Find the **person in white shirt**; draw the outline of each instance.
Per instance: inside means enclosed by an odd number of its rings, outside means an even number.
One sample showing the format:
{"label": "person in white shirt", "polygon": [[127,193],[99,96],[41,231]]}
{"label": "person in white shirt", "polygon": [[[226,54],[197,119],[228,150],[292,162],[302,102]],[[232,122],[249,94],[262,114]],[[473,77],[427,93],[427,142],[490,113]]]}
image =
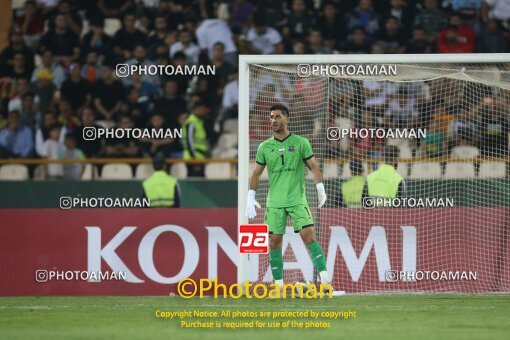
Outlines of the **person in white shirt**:
{"label": "person in white shirt", "polygon": [[500,21],[506,28],[509,22],[507,22],[510,18],[510,0],[484,0],[484,2],[482,5],[482,18],[484,22],[488,22],[490,18]]}
{"label": "person in white shirt", "polygon": [[[81,150],[76,147],[77,143],[75,135],[71,133],[66,134],[64,143],[65,147],[63,158],[68,159],[73,159],[80,160],[85,159],[85,155]],[[68,163],[63,165],[63,178],[77,180],[81,179],[85,166],[81,163]]]}
{"label": "person in white shirt", "polygon": [[222,102],[221,109],[220,113],[216,119],[215,126],[215,131],[220,131],[223,124],[225,120],[232,118],[238,118],[238,70],[234,69],[228,76],[229,81],[225,86],[223,90]]}
{"label": "person in white shirt", "polygon": [[223,92],[222,105],[222,109],[226,111],[227,110],[231,110],[237,107],[238,103],[238,80],[236,76],[235,79],[234,79],[228,83],[226,85]]}
{"label": "person in white shirt", "polygon": [[200,22],[195,32],[199,47],[203,50],[206,50],[211,60],[213,56],[213,47],[216,42],[222,42],[225,47],[225,60],[235,66],[238,64],[237,52],[237,48],[233,40],[233,36],[229,26],[224,20],[218,19],[205,19]]}
{"label": "person in white shirt", "polygon": [[200,52],[199,46],[192,41],[192,36],[189,31],[185,29],[179,32],[179,41],[178,41],[171,45],[169,52],[170,58],[173,58],[177,52],[182,51],[186,55],[187,59],[187,63],[192,64],[197,64]]}
{"label": "person in white shirt", "polygon": [[289,98],[292,91],[292,84],[291,79],[287,76],[283,76],[276,74],[271,74],[270,72],[264,71],[258,68],[254,68],[252,73],[250,76],[253,84],[250,88],[250,109],[255,109],[255,104],[260,95],[264,93],[264,89],[267,89],[269,84],[273,87],[275,91],[274,98],[275,101],[283,104],[284,105],[289,105]]}
{"label": "person in white shirt", "polygon": [[[15,93],[17,94],[15,97],[10,99],[8,103],[8,112],[17,111],[21,111],[22,109],[22,98],[23,94],[24,94],[30,90],[30,84],[28,80],[23,78],[18,78]],[[34,102],[37,106],[39,102],[39,96],[35,95],[34,100]]]}
{"label": "person in white shirt", "polygon": [[249,43],[249,49],[251,53],[256,54],[283,54],[283,49],[282,38],[280,34],[277,30],[273,28],[268,26],[265,18],[259,15],[254,18],[254,26],[248,31],[247,36],[247,40]]}
{"label": "person in white shirt", "polygon": [[[43,156],[50,160],[54,160],[63,159],[65,151],[65,146],[59,141],[61,129],[59,125],[53,125],[50,129],[50,137],[44,142],[43,149]],[[45,164],[44,169],[45,177],[50,178],[59,179],[63,177],[63,164],[53,163]]]}
{"label": "person in white shirt", "polygon": [[379,112],[381,113],[387,102],[389,97],[390,96],[398,91],[398,84],[391,82],[387,81],[365,80],[363,83],[363,90],[365,97],[365,106],[374,112]]}
{"label": "person in white shirt", "polygon": [[385,116],[385,125],[390,128],[401,128],[399,129],[412,128],[417,126],[417,122],[419,113],[416,107],[416,100],[413,98],[411,98],[406,90],[400,90],[397,96],[396,94],[389,102],[388,107],[384,114]]}
{"label": "person in white shirt", "polygon": [[[45,153],[45,144],[46,140],[50,139],[50,130],[53,126],[57,124],[57,120],[55,115],[52,111],[48,111],[44,113],[40,127],[36,130],[35,139],[35,147],[37,155],[44,157]],[[67,132],[66,127],[62,127],[60,133],[60,137],[59,135],[58,141],[63,144],[64,142],[64,138]]]}

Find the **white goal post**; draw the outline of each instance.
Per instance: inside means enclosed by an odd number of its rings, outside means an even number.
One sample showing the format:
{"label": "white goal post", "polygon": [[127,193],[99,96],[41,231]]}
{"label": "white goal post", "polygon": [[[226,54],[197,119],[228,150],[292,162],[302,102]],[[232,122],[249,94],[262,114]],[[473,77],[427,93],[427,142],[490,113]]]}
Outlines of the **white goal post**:
{"label": "white goal post", "polygon": [[[398,83],[412,81],[428,81],[444,77],[461,82],[472,82],[488,86],[494,86],[504,91],[503,99],[508,100],[510,91],[510,79],[499,80],[492,75],[501,71],[489,69],[478,74],[476,69],[466,73],[464,67],[453,72],[442,65],[473,65],[480,64],[509,65],[505,70],[506,76],[510,76],[510,54],[451,54],[353,55],[336,54],[332,55],[239,55],[239,119],[238,142],[238,224],[245,224],[249,223],[245,213],[250,173],[250,160],[253,160],[253,142],[250,146],[250,113],[253,109],[250,103],[254,99],[250,97],[251,86],[250,67],[270,68],[271,72],[296,75],[298,65],[302,64],[325,65],[393,65],[402,66],[417,65],[416,69],[408,69],[407,73],[394,77],[390,76],[376,77],[375,80],[387,80]],[[239,254],[237,280],[241,284],[247,281],[256,281],[261,280],[258,270],[259,255],[249,255]],[[355,81],[370,80],[366,75],[345,76],[313,74],[310,77],[327,78],[343,78]],[[478,291],[478,289],[462,288],[444,285],[438,286],[437,290]],[[420,286],[409,290],[434,291],[436,286]],[[379,283],[374,281],[373,289],[362,288],[358,291],[379,291]],[[355,260],[362,259],[361,249],[356,249]],[[395,290],[404,291],[409,289],[399,284]],[[352,219],[358,218],[360,212],[353,212]],[[258,268],[251,263],[255,258]],[[455,257],[460,255],[455,254],[442,255]],[[265,209],[265,201],[259,201]],[[323,245],[324,251],[328,252],[328,247]],[[263,214],[263,210],[259,210],[259,216]],[[311,207],[316,204],[309,201]],[[335,288],[344,290],[342,286]],[[257,276],[253,271],[257,269]],[[441,215],[444,220],[446,215]],[[425,65],[423,69],[419,65]],[[334,199],[328,195],[328,199]]]}

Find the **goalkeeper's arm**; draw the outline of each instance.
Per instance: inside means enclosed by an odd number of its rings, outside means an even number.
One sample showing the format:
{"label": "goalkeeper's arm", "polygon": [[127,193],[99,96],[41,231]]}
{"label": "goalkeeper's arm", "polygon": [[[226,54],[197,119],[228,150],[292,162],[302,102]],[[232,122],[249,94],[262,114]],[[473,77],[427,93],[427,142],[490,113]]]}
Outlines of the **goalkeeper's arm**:
{"label": "goalkeeper's arm", "polygon": [[323,182],[322,173],[321,173],[319,165],[315,157],[312,157],[306,161],[307,166],[311,171],[312,172],[318,195],[318,202],[319,200],[318,208],[320,208],[325,204],[326,200],[327,199]]}
{"label": "goalkeeper's arm", "polygon": [[249,189],[252,190],[256,191],[258,187],[259,183],[259,179],[264,170],[265,166],[258,163],[256,163],[256,166],[252,174],[249,186]]}
{"label": "goalkeeper's arm", "polygon": [[249,219],[253,219],[257,216],[256,207],[261,208],[260,204],[255,200],[256,189],[258,189],[259,179],[264,170],[265,166],[257,163],[251,177],[248,194],[247,201],[246,215]]}

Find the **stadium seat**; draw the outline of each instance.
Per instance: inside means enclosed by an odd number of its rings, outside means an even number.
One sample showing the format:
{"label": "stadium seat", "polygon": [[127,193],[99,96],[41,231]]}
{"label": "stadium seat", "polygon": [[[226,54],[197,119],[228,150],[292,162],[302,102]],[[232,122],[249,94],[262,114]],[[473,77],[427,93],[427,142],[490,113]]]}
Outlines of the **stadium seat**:
{"label": "stadium seat", "polygon": [[216,148],[212,150],[211,157],[214,158],[237,158],[238,154],[238,152],[237,148],[230,148],[226,149],[218,147],[216,147]]}
{"label": "stadium seat", "polygon": [[85,169],[81,177],[81,180],[87,180],[98,179],[99,175],[98,176],[98,171],[96,166],[91,164],[85,164]]}
{"label": "stadium seat", "polygon": [[412,150],[410,146],[406,145],[402,145],[400,146],[399,147],[400,153],[399,157],[402,158],[412,158]]}
{"label": "stadium seat", "polygon": [[138,164],[135,171],[135,178],[138,179],[143,180],[148,178],[153,174],[154,170],[152,164],[144,163]]}
{"label": "stadium seat", "polygon": [[11,2],[11,6],[12,10],[16,10],[24,8],[24,4],[26,0],[12,0]]}
{"label": "stadium seat", "polygon": [[178,179],[183,179],[187,177],[187,168],[185,163],[176,163],[172,165],[170,172],[170,174],[174,177]]}
{"label": "stadium seat", "polygon": [[223,124],[223,131],[227,133],[233,133],[237,134],[238,132],[238,119],[227,119]]}
{"label": "stadium seat", "polygon": [[506,175],[506,164],[503,162],[484,162],[480,164],[479,174],[479,178],[504,178]]}
{"label": "stadium seat", "polygon": [[397,171],[400,175],[404,177],[408,177],[408,170],[409,164],[407,163],[401,163],[399,162],[397,166]]}
{"label": "stadium seat", "polygon": [[409,147],[409,139],[401,138],[388,138],[387,141],[387,145],[390,146],[396,146],[398,147],[405,146]]}
{"label": "stadium seat", "polygon": [[221,148],[217,147],[213,149],[211,153],[211,157],[214,158],[221,158],[221,155],[224,150]]}
{"label": "stadium seat", "polygon": [[24,165],[16,164],[7,164],[0,167],[0,180],[25,180],[29,179],[28,167]]}
{"label": "stadium seat", "polygon": [[237,146],[238,142],[238,135],[234,133],[223,133],[220,137],[218,141],[218,147],[222,149],[227,149],[232,148]]}
{"label": "stadium seat", "polygon": [[445,179],[452,179],[471,178],[475,178],[475,169],[473,163],[462,163],[457,162],[453,163],[447,163],[444,176]]}
{"label": "stadium seat", "polygon": [[323,177],[326,178],[338,178],[338,167],[336,163],[326,163],[325,165],[324,163]]}
{"label": "stadium seat", "polygon": [[111,163],[105,165],[102,170],[101,179],[114,180],[128,179],[132,179],[133,175],[131,166],[127,164],[119,163]]}
{"label": "stadium seat", "polygon": [[104,21],[104,33],[111,36],[114,36],[117,31],[121,28],[121,22],[119,19],[115,18],[106,18]]}
{"label": "stadium seat", "polygon": [[480,152],[478,148],[474,146],[469,146],[465,145],[467,146],[457,146],[452,149],[450,154],[451,158],[474,158],[478,157]]}
{"label": "stadium seat", "polygon": [[434,179],[441,178],[441,174],[442,172],[440,163],[415,163],[411,165],[411,171],[409,179]]}
{"label": "stadium seat", "polygon": [[[341,171],[340,178],[342,179],[346,179],[351,178],[352,175],[351,172],[348,161],[340,166],[341,167]],[[364,165],[365,167],[365,164]]]}
{"label": "stadium seat", "polygon": [[235,148],[228,148],[230,149],[222,150],[219,156],[221,158],[237,158],[238,154],[238,150]]}
{"label": "stadium seat", "polygon": [[205,178],[210,179],[227,179],[231,178],[231,174],[230,163],[225,163],[214,162],[206,164],[205,171]]}

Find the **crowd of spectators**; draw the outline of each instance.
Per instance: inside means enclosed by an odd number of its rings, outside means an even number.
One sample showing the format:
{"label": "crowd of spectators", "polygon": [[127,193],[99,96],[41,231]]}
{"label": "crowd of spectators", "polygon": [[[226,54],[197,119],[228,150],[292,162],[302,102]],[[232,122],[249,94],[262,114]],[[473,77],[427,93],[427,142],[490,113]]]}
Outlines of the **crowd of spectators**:
{"label": "crowd of spectators", "polygon": [[[326,85],[324,78],[306,79],[293,77],[255,67],[251,74],[251,81],[255,84],[251,87],[250,136],[253,151],[272,132],[266,123],[269,106],[275,102],[286,104],[292,113],[289,129],[308,138],[330,157],[382,159],[385,146],[392,144],[403,148],[401,157],[406,158],[418,157],[435,158],[449,155],[456,146],[470,147],[477,156],[488,157],[509,157],[510,125],[510,91],[499,87],[447,78],[441,78],[425,81],[400,82],[330,78],[327,85],[329,95],[325,97],[324,89]],[[355,133],[363,129],[386,131],[387,136],[408,132],[410,138],[387,138]],[[329,136],[324,149],[326,127],[352,132],[345,137]],[[456,73],[460,65],[443,65],[445,73]],[[413,72],[412,67],[402,72]],[[499,74],[497,70],[493,70],[494,74]]]}
{"label": "crowd of spectators", "polygon": [[[160,152],[169,157],[182,157],[182,145],[178,139],[163,140],[133,139],[86,141],[81,133],[85,127],[181,127],[195,102],[205,102],[210,110],[205,124],[211,146],[215,144],[221,131],[221,122],[229,118],[237,118],[237,58],[239,54],[419,53],[509,52],[510,5],[506,0],[333,0],[329,1],[295,0],[282,1],[270,0],[193,1],[175,0],[27,0],[23,8],[14,12],[8,46],[0,53],[0,158],[23,157],[54,157],[65,154],[81,157],[125,157],[152,156]],[[120,79],[114,74],[117,63],[145,65],[215,65],[215,75],[134,76]],[[378,105],[377,98],[370,95],[382,84],[364,83],[367,107]],[[105,24],[111,18],[120,20],[121,26],[114,32],[107,32]],[[266,91],[278,91],[283,86],[268,83]],[[397,100],[392,106],[411,105]],[[488,113],[487,122],[499,119]],[[463,131],[469,127],[458,127]]]}
{"label": "crowd of spectators", "polygon": [[[454,148],[460,146],[471,147],[479,157],[504,157],[509,155],[510,113],[510,91],[480,84],[468,83],[451,79],[437,79],[432,81],[397,84],[389,82],[362,81],[358,82],[333,80],[339,89],[340,94],[330,99],[330,125],[346,128],[358,129],[362,128],[391,130],[426,131],[425,137],[419,137],[393,142],[408,150],[400,156],[404,158],[419,157],[436,158],[450,155]],[[331,140],[330,153],[334,156],[382,158],[384,147],[392,140],[368,136],[351,138],[348,148],[343,147],[337,142]]]}

